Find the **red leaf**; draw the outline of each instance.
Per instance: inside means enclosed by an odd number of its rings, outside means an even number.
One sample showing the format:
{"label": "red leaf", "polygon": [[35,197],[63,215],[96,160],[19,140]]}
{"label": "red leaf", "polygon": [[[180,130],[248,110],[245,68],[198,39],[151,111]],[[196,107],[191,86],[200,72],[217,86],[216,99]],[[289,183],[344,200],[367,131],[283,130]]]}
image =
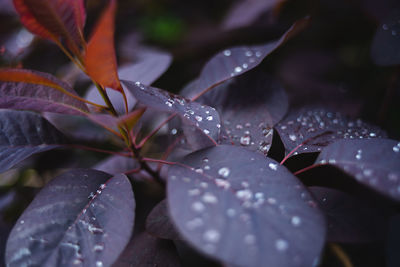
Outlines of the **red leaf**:
{"label": "red leaf", "polygon": [[114,30],[115,22],[116,2],[115,0],[111,0],[109,5],[102,15],[87,46],[85,58],[85,64],[88,75],[92,77],[93,79],[104,87],[108,87],[119,91],[123,93],[123,90],[120,83],[117,72],[117,65],[114,44]]}
{"label": "red leaf", "polygon": [[74,53],[79,54],[79,46],[84,42],[83,39],[82,33],[85,17],[84,3],[83,0],[13,0],[16,10],[20,16],[22,24],[30,31],[42,37],[58,43],[60,39],[66,41],[68,46]]}

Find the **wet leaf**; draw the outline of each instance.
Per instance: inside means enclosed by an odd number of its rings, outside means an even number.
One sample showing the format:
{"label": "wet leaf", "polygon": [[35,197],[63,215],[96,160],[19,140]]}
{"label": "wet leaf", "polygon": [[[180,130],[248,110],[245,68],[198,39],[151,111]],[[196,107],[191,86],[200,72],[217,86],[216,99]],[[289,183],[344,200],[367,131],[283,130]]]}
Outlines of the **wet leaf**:
{"label": "wet leaf", "polygon": [[175,165],[170,168],[168,175],[167,198],[171,216],[175,225],[182,236],[193,246],[200,251],[227,264],[238,266],[312,266],[321,251],[324,242],[325,224],[322,214],[316,209],[316,204],[302,184],[284,167],[275,161],[257,153],[238,147],[221,145],[196,152],[186,157],[182,165]]}
{"label": "wet leaf", "polygon": [[334,189],[319,187],[311,187],[309,189],[327,218],[327,240],[330,242],[349,243],[372,242],[384,239],[386,234],[388,215],[386,210],[371,201],[362,200],[343,192]]}
{"label": "wet leaf", "polygon": [[388,139],[370,139],[368,140],[340,140],[330,145],[323,149],[316,161],[319,164],[329,164],[337,167],[347,173],[355,177],[358,182],[398,201],[400,200],[400,142]]}
{"label": "wet leaf", "polygon": [[66,41],[68,45],[74,53],[79,54],[79,48],[83,41],[82,33],[86,15],[85,12],[83,0],[12,0],[23,25],[31,32],[40,36],[43,38],[51,40],[57,43],[60,39]]}
{"label": "wet leaf", "polygon": [[14,69],[4,69],[0,71],[0,108],[25,110],[44,111],[74,115],[82,115],[89,111],[85,103],[73,97],[78,97],[75,91],[66,83],[49,74],[30,70]]}
{"label": "wet leaf", "polygon": [[103,172],[92,170],[72,170],[55,178],[46,185],[35,198],[28,208],[23,213],[14,227],[7,242],[6,261],[8,266],[34,265],[41,266],[71,266],[82,263],[86,266],[110,266],[117,258],[128,242],[133,228],[135,203],[131,185],[126,176],[122,175],[112,176]]}
{"label": "wet leaf", "polygon": [[111,0],[109,5],[103,13],[96,26],[88,44],[87,43],[85,58],[85,65],[88,75],[101,85],[104,87],[111,88],[118,91],[123,92],[118,76],[117,69],[117,64],[115,52],[114,39],[116,3],[116,0]]}
{"label": "wet leaf", "polygon": [[126,248],[125,250],[118,260],[113,266],[118,267],[135,267],[150,266],[177,267],[181,266],[181,264],[175,248],[171,241],[159,239],[148,234],[143,232],[133,238]]}
{"label": "wet leaf", "polygon": [[271,10],[277,5],[284,0],[242,0],[235,3],[229,11],[223,22],[222,28],[229,30],[249,26],[257,20],[262,14]]}
{"label": "wet leaf", "polygon": [[66,140],[62,133],[57,130],[54,126],[40,116],[34,113],[21,111],[0,110],[0,172],[3,172],[11,168],[16,164],[34,154],[60,147],[62,144],[66,144]]}
{"label": "wet leaf", "polygon": [[222,142],[231,142],[236,145],[242,146],[254,151],[259,151],[264,154],[268,152],[272,142],[273,132],[273,126],[284,117],[288,108],[288,98],[280,83],[269,75],[262,71],[254,71],[244,76],[238,77],[228,82],[218,86],[203,96],[198,101],[207,105],[215,107],[221,115],[223,127]]}
{"label": "wet leaf", "polygon": [[203,139],[203,143],[209,146],[211,145],[215,145],[218,139],[221,125],[218,112],[213,108],[193,102],[178,95],[176,95],[160,89],[144,85],[139,82],[123,81],[123,83],[127,88],[141,104],[154,109],[170,113],[175,113],[183,119],[183,121],[189,123],[195,131],[196,130],[201,129],[202,135],[207,137],[207,139]]}
{"label": "wet leaf", "polygon": [[175,228],[171,220],[168,210],[167,206],[167,202],[164,198],[160,203],[156,205],[148,216],[146,220],[146,231],[152,235],[162,239],[181,240],[181,238]]}
{"label": "wet leaf", "polygon": [[318,152],[324,147],[339,139],[352,139],[373,138],[386,137],[386,133],[378,127],[366,123],[359,119],[353,120],[339,113],[321,108],[313,108],[309,107],[297,110],[292,110],[286,117],[286,118],[275,127],[278,132],[287,151],[290,151],[302,144],[294,154],[310,152]]}
{"label": "wet leaf", "polygon": [[372,58],[376,64],[384,66],[393,65],[400,65],[400,7],[397,2],[397,8],[393,8],[390,14],[385,16],[385,18],[379,26],[374,37],[371,48],[371,54]]}
{"label": "wet leaf", "polygon": [[242,74],[252,69],[258,65],[270,54],[276,49],[290,39],[294,35],[303,29],[304,29],[308,21],[308,17],[295,22],[288,31],[284,33],[280,39],[262,45],[250,46],[244,46],[229,48],[217,54],[207,62],[202,71],[195,84],[192,84],[193,88],[188,96],[192,99],[197,99],[199,93],[200,93],[207,89],[208,90],[227,80]]}

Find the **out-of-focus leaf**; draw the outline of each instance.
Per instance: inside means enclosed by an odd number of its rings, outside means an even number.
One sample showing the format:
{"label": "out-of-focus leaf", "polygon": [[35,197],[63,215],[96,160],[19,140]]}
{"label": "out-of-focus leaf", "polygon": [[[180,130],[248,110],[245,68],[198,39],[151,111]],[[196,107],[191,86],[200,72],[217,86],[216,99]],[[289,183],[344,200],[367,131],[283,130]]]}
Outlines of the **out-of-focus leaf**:
{"label": "out-of-focus leaf", "polygon": [[397,8],[394,8],[390,14],[386,16],[382,23],[379,25],[373,40],[371,50],[371,54],[372,58],[376,64],[384,66],[393,65],[400,65],[400,7],[397,2]]}
{"label": "out-of-focus leaf", "polygon": [[312,266],[318,257],[323,247],[325,232],[325,223],[322,215],[316,208],[316,204],[312,199],[306,188],[285,168],[275,161],[260,154],[239,147],[222,145],[195,152],[186,157],[181,164],[171,166],[168,175],[167,197],[169,210],[174,223],[181,235],[193,246],[200,251],[227,264],[238,266]]}
{"label": "out-of-focus leaf", "polygon": [[34,113],[21,111],[0,110],[0,172],[3,172],[11,168],[16,164],[34,154],[56,148],[66,143],[65,137],[51,124],[40,116]]}
{"label": "out-of-focus leaf", "polygon": [[148,267],[152,266],[173,267],[177,267],[181,266],[181,264],[175,248],[172,242],[167,240],[159,239],[148,234],[144,232],[133,237],[133,238],[119,258],[113,266],[118,267]]}
{"label": "out-of-focus leaf", "polygon": [[114,175],[126,172],[135,169],[139,167],[139,163],[134,159],[129,157],[117,156],[111,156],[100,162],[96,164],[96,165],[92,168],[97,170],[106,172]]}
{"label": "out-of-focus leaf", "polygon": [[113,177],[109,174],[93,170],[72,170],[55,178],[44,187],[21,216],[12,231],[7,242],[6,257],[7,266],[35,265],[40,266],[71,266],[75,265],[94,266],[110,266],[118,257],[128,242],[133,229],[135,204],[134,198],[130,182],[125,175],[117,175]]}
{"label": "out-of-focus leaf", "polygon": [[65,40],[74,53],[79,54],[79,48],[83,41],[82,35],[85,18],[84,0],[12,0],[23,25],[32,32],[44,38],[49,39],[57,43],[61,40]]}
{"label": "out-of-focus leaf", "polygon": [[175,240],[180,240],[182,239],[179,235],[174,226],[169,215],[167,206],[167,202],[165,199],[156,205],[148,216],[146,220],[146,231],[152,235],[159,238]]}
{"label": "out-of-focus leaf", "polygon": [[319,164],[329,164],[339,168],[345,172],[355,177],[357,181],[379,192],[400,202],[400,141],[381,139],[357,140],[340,140],[331,144],[323,149],[316,161]]}
{"label": "out-of-focus leaf", "polygon": [[104,87],[111,88],[122,93],[124,92],[119,81],[117,70],[117,63],[115,54],[114,39],[116,3],[116,0],[111,0],[109,5],[103,13],[98,23],[95,28],[92,36],[87,44],[85,58],[85,65],[88,75],[101,85]]}
{"label": "out-of-focus leaf", "polygon": [[327,241],[332,242],[349,243],[372,242],[379,240],[383,240],[386,236],[388,214],[380,207],[373,203],[358,199],[355,197],[343,192],[329,188],[317,187],[308,188],[314,196],[322,211],[324,212],[327,219]]}
{"label": "out-of-focus leaf", "polygon": [[195,84],[191,84],[196,88],[193,88],[188,96],[192,99],[197,99],[199,94],[205,90],[208,90],[231,78],[242,74],[252,69],[258,65],[270,54],[276,49],[290,39],[294,35],[305,28],[308,22],[308,17],[295,22],[290,29],[284,33],[280,39],[262,45],[252,46],[244,46],[229,48],[217,54],[207,62],[202,71]]}
{"label": "out-of-focus leaf", "polygon": [[0,71],[0,108],[16,109],[25,110],[44,111],[74,115],[82,115],[89,111],[85,103],[73,97],[74,96],[79,97],[76,93],[69,85],[49,74],[35,71],[18,69],[4,69]]}
{"label": "out-of-focus leaf", "polygon": [[261,152],[266,155],[272,143],[273,131],[273,126],[283,118],[287,111],[288,107],[288,98],[280,83],[264,72],[258,71],[254,71],[243,76],[235,78],[228,82],[218,86],[203,96],[198,101],[207,105],[215,107],[219,111],[224,130],[222,136],[224,142],[232,142],[233,144],[243,146],[252,150]]}
{"label": "out-of-focus leaf", "polygon": [[222,27],[228,30],[239,28],[251,25],[254,22],[264,13],[273,9],[277,5],[285,0],[241,0],[236,2],[228,12],[223,22]]}
{"label": "out-of-focus leaf", "polygon": [[213,108],[193,102],[178,95],[176,95],[160,89],[144,85],[139,82],[123,81],[123,83],[127,88],[141,104],[157,110],[171,113],[175,113],[183,119],[183,121],[188,122],[195,130],[200,128],[201,132],[208,138],[203,141],[205,146],[215,145],[218,139],[221,125],[218,112]]}
{"label": "out-of-focus leaf", "polygon": [[386,137],[386,133],[379,128],[366,123],[359,119],[352,120],[338,112],[329,111],[322,108],[316,108],[308,107],[297,110],[293,110],[288,114],[286,118],[275,127],[278,132],[287,151],[291,151],[301,144],[304,144],[296,150],[295,154],[321,151],[322,148],[339,139],[352,139],[373,138]]}

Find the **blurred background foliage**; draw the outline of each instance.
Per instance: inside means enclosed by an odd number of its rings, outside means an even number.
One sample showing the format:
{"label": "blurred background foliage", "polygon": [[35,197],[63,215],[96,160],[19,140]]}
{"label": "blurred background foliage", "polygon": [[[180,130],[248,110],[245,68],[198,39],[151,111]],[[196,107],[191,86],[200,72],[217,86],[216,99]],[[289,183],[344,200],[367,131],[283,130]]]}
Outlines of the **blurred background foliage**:
{"label": "blurred background foliage", "polygon": [[[395,0],[219,0],[120,0],[116,24],[116,45],[118,61],[121,65],[134,62],[142,49],[150,47],[169,52],[174,60],[166,73],[153,85],[176,93],[198,75],[206,61],[215,53],[227,47],[244,44],[248,45],[262,43],[279,37],[295,20],[308,15],[311,19],[309,27],[272,55],[260,66],[280,79],[290,95],[300,91],[303,97],[291,102],[292,107],[314,102],[316,95],[339,102],[340,112],[365,119],[384,128],[392,139],[400,139],[400,2]],[[8,232],[19,215],[28,204],[40,186],[53,176],[56,169],[74,166],[91,167],[99,158],[98,154],[85,152],[84,163],[79,151],[70,153],[60,150],[36,156],[23,163],[21,170],[12,170],[0,175],[0,266]],[[86,79],[76,78],[76,70],[56,46],[44,40],[38,39],[21,27],[10,0],[0,0],[0,67],[22,67],[51,73],[70,81],[72,76],[77,91],[83,94],[89,85]],[[385,247],[380,244],[367,244],[365,251],[356,246],[344,247],[351,257],[355,266],[383,266],[386,257]],[[87,10],[86,37],[90,36],[91,30],[107,0],[87,0]],[[341,266],[335,257],[327,253],[324,266]]]}

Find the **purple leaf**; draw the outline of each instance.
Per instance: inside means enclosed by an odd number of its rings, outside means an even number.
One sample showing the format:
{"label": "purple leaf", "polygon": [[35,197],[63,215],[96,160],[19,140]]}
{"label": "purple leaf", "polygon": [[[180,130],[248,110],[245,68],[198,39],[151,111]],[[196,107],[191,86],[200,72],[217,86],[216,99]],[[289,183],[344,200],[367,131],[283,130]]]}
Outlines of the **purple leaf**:
{"label": "purple leaf", "polygon": [[261,152],[266,155],[272,143],[273,131],[272,126],[282,119],[286,113],[288,108],[288,98],[280,83],[262,71],[253,71],[244,76],[238,77],[213,89],[198,100],[207,105],[215,107],[220,112],[224,131],[222,137],[224,142],[229,141],[236,145],[243,146],[251,150]]}
{"label": "purple leaf", "polygon": [[349,243],[370,242],[384,239],[386,234],[387,226],[387,215],[381,207],[370,201],[362,200],[343,192],[329,188],[317,187],[308,188],[314,196],[319,205],[319,206],[326,216],[328,225],[327,230],[327,240],[330,242]]}
{"label": "purple leaf", "polygon": [[167,202],[164,198],[160,203],[156,205],[148,216],[146,220],[146,231],[152,235],[159,238],[175,240],[182,240],[175,228],[170,218],[167,206]]}
{"label": "purple leaf", "polygon": [[141,104],[154,109],[170,113],[175,113],[181,117],[183,121],[188,123],[194,131],[200,129],[203,134],[201,135],[206,137],[202,143],[208,146],[217,144],[215,140],[218,140],[221,125],[218,112],[214,108],[203,105],[196,102],[193,102],[178,95],[176,95],[160,89],[144,85],[139,82],[122,81],[127,88],[136,98]]}
{"label": "purple leaf", "polygon": [[370,139],[368,140],[340,140],[324,148],[315,162],[319,164],[329,164],[337,167],[346,173],[352,175],[360,183],[400,202],[400,142],[388,139]]}
{"label": "purple leaf", "polygon": [[190,85],[195,87],[188,96],[192,99],[197,99],[198,94],[207,89],[208,90],[227,80],[242,74],[252,69],[260,64],[265,58],[299,31],[305,27],[308,21],[308,18],[304,18],[294,23],[289,30],[284,33],[280,39],[262,45],[250,46],[243,46],[230,48],[220,52],[213,57],[204,67],[196,83]]}
{"label": "purple leaf", "polygon": [[34,154],[59,147],[67,143],[63,134],[47,121],[37,114],[30,112],[21,111],[1,110],[0,113],[0,172],[3,172],[11,168],[16,164]]}
{"label": "purple leaf", "polygon": [[352,120],[337,112],[333,112],[322,108],[311,108],[309,107],[298,110],[294,110],[289,113],[286,118],[275,127],[278,132],[287,151],[291,151],[298,146],[301,145],[295,154],[301,153],[321,151],[322,148],[339,139],[358,139],[367,138],[386,137],[386,133],[379,128],[366,123],[359,119]]}
{"label": "purple leaf", "polygon": [[371,50],[371,54],[372,58],[376,64],[384,66],[395,65],[400,65],[400,7],[397,2],[397,8],[393,8],[391,14],[387,15],[381,24],[379,25],[373,40]]}
{"label": "purple leaf", "polygon": [[195,152],[186,157],[182,165],[174,165],[169,170],[167,187],[168,205],[173,222],[182,236],[193,246],[200,251],[227,264],[232,264],[238,266],[312,266],[318,257],[324,244],[325,226],[324,220],[307,190],[287,169],[275,161],[257,153],[239,147],[222,145]]}
{"label": "purple leaf", "polygon": [[242,0],[235,3],[229,11],[223,22],[222,28],[229,30],[249,26],[254,22],[264,13],[272,9],[281,2],[284,0]]}
{"label": "purple leaf", "polygon": [[[86,104],[52,87],[44,85],[25,82],[16,82],[0,81],[0,108],[23,110],[43,111],[75,115],[84,115],[88,110]],[[27,74],[31,73],[44,78],[52,82],[71,94],[77,96],[76,92],[66,83],[49,74],[35,71],[31,71],[24,70]]]}
{"label": "purple leaf", "polygon": [[72,170],[55,178],[44,187],[21,216],[9,236],[6,252],[6,261],[8,266],[34,265],[39,266],[70,266],[83,264],[87,266],[110,266],[117,258],[128,242],[133,228],[135,203],[131,185],[126,176],[122,175],[112,176],[103,172],[92,170]]}
{"label": "purple leaf", "polygon": [[138,168],[139,166],[138,162],[134,159],[129,157],[119,156],[111,156],[100,162],[96,164],[93,168],[94,169],[105,172],[115,175],[121,173],[122,173]]}
{"label": "purple leaf", "polygon": [[139,267],[148,266],[177,267],[181,266],[181,264],[175,248],[171,241],[159,239],[148,234],[144,232],[136,236],[134,236],[130,243],[127,246],[125,250],[117,261],[113,266],[117,267]]}

